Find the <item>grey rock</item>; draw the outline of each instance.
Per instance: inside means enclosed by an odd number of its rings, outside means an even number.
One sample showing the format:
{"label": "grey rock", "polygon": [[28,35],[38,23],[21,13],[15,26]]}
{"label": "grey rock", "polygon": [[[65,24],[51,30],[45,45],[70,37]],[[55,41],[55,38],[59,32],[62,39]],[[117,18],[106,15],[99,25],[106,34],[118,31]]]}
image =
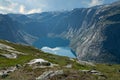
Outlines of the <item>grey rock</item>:
{"label": "grey rock", "polygon": [[9,67],[8,69],[4,70],[0,70],[0,76],[3,78],[7,77],[10,73],[15,71],[16,70],[18,69],[15,67]]}
{"label": "grey rock", "polygon": [[0,54],[0,55],[10,59],[16,59],[17,58],[17,54],[13,53],[8,53],[10,54]]}
{"label": "grey rock", "polygon": [[63,70],[59,70],[55,71],[48,71],[43,73],[43,74],[36,78],[36,80],[47,80],[47,79],[56,75],[59,75],[64,73]]}

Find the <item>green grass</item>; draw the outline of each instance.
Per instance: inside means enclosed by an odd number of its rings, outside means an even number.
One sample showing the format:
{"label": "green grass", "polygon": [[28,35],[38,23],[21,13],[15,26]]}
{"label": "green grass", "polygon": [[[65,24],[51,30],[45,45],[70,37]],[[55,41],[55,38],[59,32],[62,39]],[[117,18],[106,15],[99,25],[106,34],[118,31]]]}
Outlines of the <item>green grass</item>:
{"label": "green grass", "polygon": [[108,79],[106,80],[120,80],[120,74],[119,69],[120,71],[120,65],[116,64],[108,65],[110,64],[97,64],[96,69],[102,72],[102,74],[103,72],[105,76],[106,75]]}
{"label": "green grass", "polygon": [[[120,74],[119,69],[120,71],[120,65],[115,64],[111,65],[105,64],[96,64],[96,66],[94,66],[82,65],[76,62],[77,61],[76,59],[72,60],[71,60],[67,57],[55,55],[47,53],[45,53],[39,50],[34,48],[34,47],[17,44],[14,44],[9,42],[3,41],[0,40],[0,43],[2,43],[10,46],[14,48],[15,48],[16,51],[19,51],[24,53],[28,55],[18,55],[18,58],[16,59],[8,59],[4,57],[0,56],[0,69],[3,69],[11,66],[15,66],[16,64],[20,64],[22,65],[29,62],[30,60],[38,58],[42,58],[46,60],[55,64],[56,64],[60,65],[57,67],[41,69],[42,68],[32,69],[33,68],[26,66],[28,67],[23,67],[22,69],[18,70],[13,73],[8,77],[5,79],[3,80],[11,80],[9,79],[14,80],[28,80],[33,79],[33,80],[38,76],[44,72],[50,70],[59,70],[63,69],[65,72],[65,74],[63,75],[59,75],[54,77],[52,80],[56,80],[60,77],[64,79],[67,74],[68,78],[68,80],[72,80],[72,79],[68,77],[73,76],[77,76],[77,77],[73,79],[79,80],[98,80],[98,78],[100,77],[98,76],[92,75],[90,74],[80,73],[79,70],[85,70],[83,69],[90,70],[95,69],[103,73],[107,78],[108,79],[99,79],[100,80],[120,80]],[[72,68],[68,69],[64,67],[68,64],[72,64]],[[4,50],[0,50],[0,54],[9,53],[8,51]],[[79,79],[80,78],[82,79]]]}
{"label": "green grass", "polygon": [[[74,69],[78,69],[83,68],[83,69],[87,67],[85,66],[83,66],[77,63],[75,62],[77,61],[72,61],[67,57],[55,55],[47,53],[45,53],[39,50],[34,48],[34,47],[22,45],[20,44],[15,44],[8,42],[0,40],[0,43],[2,43],[12,47],[16,49],[15,50],[22,52],[28,55],[19,55],[17,59],[7,59],[3,57],[0,57],[0,67],[1,69],[5,67],[15,66],[17,64],[22,64],[23,66],[23,64],[28,62],[33,59],[38,58],[42,58],[46,60],[55,64],[58,64],[60,66],[66,66],[68,64],[72,64]],[[0,53],[7,53],[5,52],[9,53],[9,52],[2,50],[0,50]]]}

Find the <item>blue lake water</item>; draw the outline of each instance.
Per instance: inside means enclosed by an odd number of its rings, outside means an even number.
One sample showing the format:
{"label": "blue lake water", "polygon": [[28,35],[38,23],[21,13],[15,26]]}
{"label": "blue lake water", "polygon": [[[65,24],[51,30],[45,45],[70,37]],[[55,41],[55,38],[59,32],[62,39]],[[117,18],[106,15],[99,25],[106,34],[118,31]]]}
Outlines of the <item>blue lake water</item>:
{"label": "blue lake water", "polygon": [[41,47],[47,46],[53,48],[57,47],[58,46],[68,46],[70,44],[69,40],[64,39],[56,37],[56,38],[47,37],[43,37],[39,39],[33,44],[33,45],[38,48],[43,48]]}
{"label": "blue lake water", "polygon": [[34,46],[40,49],[45,52],[47,52],[53,54],[64,56],[69,56],[67,57],[75,58],[76,56],[74,51],[72,51],[72,49],[68,47],[70,42],[68,42],[70,41],[65,39],[59,38],[55,38],[47,37],[43,37],[41,38],[34,43],[33,46]]}

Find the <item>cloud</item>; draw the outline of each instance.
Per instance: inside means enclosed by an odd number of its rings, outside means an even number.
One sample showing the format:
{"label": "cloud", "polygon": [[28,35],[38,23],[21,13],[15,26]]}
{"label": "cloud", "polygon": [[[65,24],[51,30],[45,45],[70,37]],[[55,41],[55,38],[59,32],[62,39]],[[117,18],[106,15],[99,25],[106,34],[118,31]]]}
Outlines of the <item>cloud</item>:
{"label": "cloud", "polygon": [[0,3],[0,9],[1,13],[6,13],[15,12],[14,8],[17,6],[17,3],[12,3],[8,0],[1,0]]}
{"label": "cloud", "polygon": [[24,5],[20,5],[19,12],[24,14],[25,12],[25,6]]}
{"label": "cloud", "polygon": [[20,5],[19,12],[19,13],[26,14],[38,13],[42,12],[42,9],[33,9],[27,10],[25,6],[24,5]]}
{"label": "cloud", "polygon": [[104,3],[104,0],[91,0],[92,1],[88,4],[90,7],[93,6],[100,5]]}
{"label": "cloud", "polygon": [[[39,6],[39,8],[34,7],[30,7],[29,5],[19,2],[12,0],[14,1],[8,0],[0,0],[0,13],[4,14],[11,13],[18,13],[25,14],[38,13],[42,12],[42,10]],[[28,1],[24,2],[27,3],[27,2]]]}
{"label": "cloud", "polygon": [[70,10],[74,8],[78,8],[83,6],[88,7],[99,5],[104,4],[102,3],[106,0],[70,0],[69,2],[65,0],[0,0],[0,13],[6,13],[4,14],[9,13],[17,13],[28,14],[35,13],[39,13],[43,11],[50,11],[61,10],[65,10],[63,9],[69,10],[70,8]]}

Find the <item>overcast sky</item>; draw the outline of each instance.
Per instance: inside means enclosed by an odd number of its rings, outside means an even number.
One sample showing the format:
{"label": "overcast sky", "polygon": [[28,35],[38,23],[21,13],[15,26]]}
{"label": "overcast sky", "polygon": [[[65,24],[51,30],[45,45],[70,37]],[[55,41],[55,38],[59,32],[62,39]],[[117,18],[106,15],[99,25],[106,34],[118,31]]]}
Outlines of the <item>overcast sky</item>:
{"label": "overcast sky", "polygon": [[94,6],[98,5],[107,4],[117,1],[118,0],[0,0],[0,13],[6,13],[4,14],[9,13],[20,13],[25,14],[38,13],[46,11],[56,11],[67,10],[71,10],[75,8],[91,7]]}

